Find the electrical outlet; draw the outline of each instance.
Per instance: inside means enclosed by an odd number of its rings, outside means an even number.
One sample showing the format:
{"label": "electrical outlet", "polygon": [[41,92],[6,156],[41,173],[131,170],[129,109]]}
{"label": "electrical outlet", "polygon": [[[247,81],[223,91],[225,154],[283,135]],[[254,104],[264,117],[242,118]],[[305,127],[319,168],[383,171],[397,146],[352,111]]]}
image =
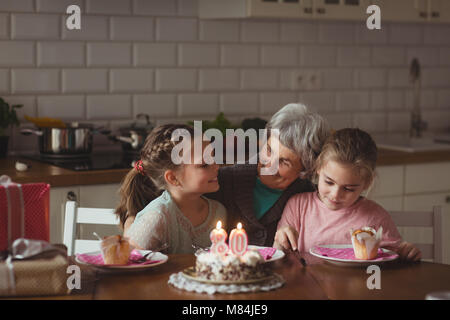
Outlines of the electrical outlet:
{"label": "electrical outlet", "polygon": [[308,91],[317,90],[321,89],[321,75],[320,71],[314,70],[298,70],[292,72],[291,87],[293,90]]}

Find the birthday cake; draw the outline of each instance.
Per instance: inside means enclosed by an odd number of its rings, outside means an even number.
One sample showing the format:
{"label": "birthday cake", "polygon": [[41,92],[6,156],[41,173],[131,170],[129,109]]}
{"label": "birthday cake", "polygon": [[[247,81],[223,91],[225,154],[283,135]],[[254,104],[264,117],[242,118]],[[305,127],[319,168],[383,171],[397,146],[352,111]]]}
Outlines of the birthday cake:
{"label": "birthday cake", "polygon": [[269,270],[265,267],[264,259],[257,250],[248,250],[242,255],[235,255],[230,251],[224,254],[220,254],[211,252],[205,252],[201,253],[197,256],[195,270],[196,268],[196,276],[202,279],[216,281],[243,281],[263,278],[269,276],[270,274]]}

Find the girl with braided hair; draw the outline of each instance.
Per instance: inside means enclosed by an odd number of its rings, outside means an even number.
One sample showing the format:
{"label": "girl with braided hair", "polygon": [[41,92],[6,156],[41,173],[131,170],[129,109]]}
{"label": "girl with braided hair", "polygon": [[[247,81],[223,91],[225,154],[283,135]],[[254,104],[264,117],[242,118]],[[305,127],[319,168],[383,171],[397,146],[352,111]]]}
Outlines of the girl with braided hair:
{"label": "girl with braided hair", "polygon": [[[216,163],[209,164],[205,163],[201,154],[202,159],[196,159],[191,147],[191,161],[187,163],[175,164],[172,158],[172,151],[177,144],[182,142],[174,141],[173,136],[175,130],[180,129],[186,130],[192,138],[190,145],[193,146],[194,131],[191,126],[168,124],[155,128],[147,138],[141,152],[141,158],[125,177],[120,190],[121,201],[116,211],[125,230],[125,235],[135,247],[150,250],[160,247],[164,244],[168,244],[167,253],[193,253],[193,243],[197,246],[206,247],[210,245],[209,233],[215,226],[218,220],[226,223],[226,210],[224,206],[215,200],[206,199],[203,194],[217,191],[219,187],[217,176],[219,167]],[[203,142],[202,146],[203,151],[209,143]]]}

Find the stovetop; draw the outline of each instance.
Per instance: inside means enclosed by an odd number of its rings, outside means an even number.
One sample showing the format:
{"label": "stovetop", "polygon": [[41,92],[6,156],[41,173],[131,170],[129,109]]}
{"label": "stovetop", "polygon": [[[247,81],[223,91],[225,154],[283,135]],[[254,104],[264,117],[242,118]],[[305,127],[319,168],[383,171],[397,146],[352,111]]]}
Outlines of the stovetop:
{"label": "stovetop", "polygon": [[47,156],[42,154],[28,155],[24,155],[24,157],[67,169],[78,171],[107,170],[108,169],[123,169],[132,168],[133,162],[139,159],[139,154],[131,154],[116,152],[111,152],[109,153],[94,153],[87,156]]}

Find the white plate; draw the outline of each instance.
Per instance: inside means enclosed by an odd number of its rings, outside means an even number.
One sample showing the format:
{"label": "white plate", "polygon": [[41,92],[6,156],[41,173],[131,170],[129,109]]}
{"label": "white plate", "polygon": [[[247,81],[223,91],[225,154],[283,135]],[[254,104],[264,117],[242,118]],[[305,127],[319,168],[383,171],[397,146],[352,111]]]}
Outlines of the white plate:
{"label": "white plate", "polygon": [[[128,265],[102,265],[94,264],[81,260],[80,260],[78,256],[75,257],[75,261],[81,264],[88,265],[102,270],[113,271],[133,271],[145,269],[154,267],[167,262],[168,256],[159,252],[155,252],[155,253],[148,256],[147,260],[159,260],[158,262],[150,264]],[[94,252],[84,253],[90,255],[97,255],[102,253],[99,250]],[[136,250],[142,255],[144,255],[150,251],[148,250]]]}
{"label": "white plate", "polygon": [[[357,260],[345,259],[335,258],[327,256],[324,256],[318,252],[314,251],[314,247],[310,249],[310,253],[315,256],[322,259],[326,260],[328,262],[339,266],[352,267],[376,265],[391,261],[398,259],[398,255],[393,251],[381,248],[385,253],[391,254],[396,256],[387,257],[380,260]],[[344,244],[342,245],[321,245],[317,247],[339,249],[352,248],[351,244],[348,245]]]}
{"label": "white plate", "polygon": [[[272,259],[265,260],[266,263],[282,259],[285,255],[285,254],[283,251],[276,249],[276,251],[272,257],[270,258]],[[267,248],[267,247],[251,245],[249,245],[248,248],[251,249],[258,249],[256,250]]]}

